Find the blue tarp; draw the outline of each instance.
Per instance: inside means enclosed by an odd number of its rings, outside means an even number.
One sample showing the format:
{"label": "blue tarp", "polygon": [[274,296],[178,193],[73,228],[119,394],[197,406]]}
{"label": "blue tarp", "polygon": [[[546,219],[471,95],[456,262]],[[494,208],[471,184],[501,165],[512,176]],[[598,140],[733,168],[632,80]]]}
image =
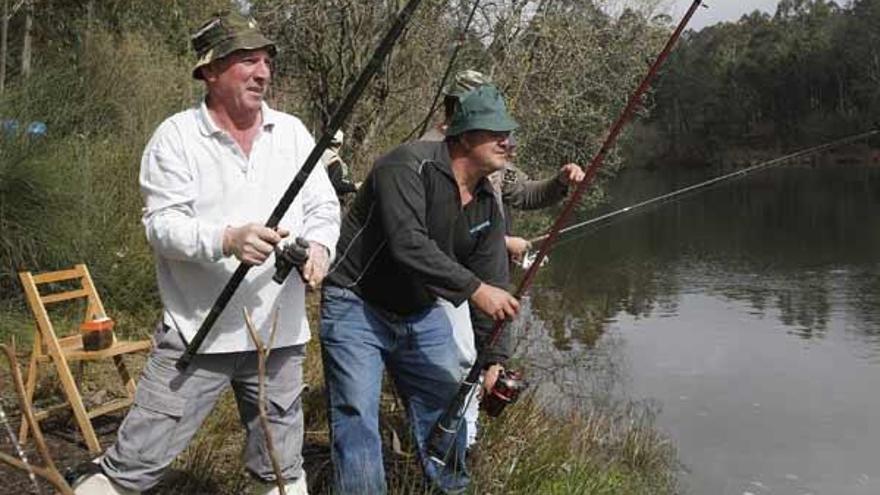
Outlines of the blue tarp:
{"label": "blue tarp", "polygon": [[[2,132],[5,137],[10,138],[16,137],[19,133],[21,126],[18,120],[14,119],[2,119],[0,122],[0,132]],[[30,138],[39,138],[45,136],[47,133],[48,128],[46,123],[41,121],[32,121],[27,126],[25,130],[25,135]]]}

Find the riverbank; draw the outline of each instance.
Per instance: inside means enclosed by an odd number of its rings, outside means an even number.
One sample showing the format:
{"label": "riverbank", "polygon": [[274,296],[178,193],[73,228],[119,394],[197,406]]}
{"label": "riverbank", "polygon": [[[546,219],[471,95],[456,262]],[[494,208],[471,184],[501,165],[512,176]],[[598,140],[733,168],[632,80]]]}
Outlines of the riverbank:
{"label": "riverbank", "polygon": [[[549,368],[560,387],[560,396],[607,385],[612,400],[643,401],[656,410],[656,425],[672,438],[689,473],[682,481],[693,494],[745,493],[867,495],[880,493],[876,464],[880,433],[868,427],[880,402],[872,391],[880,378],[880,301],[877,297],[880,238],[880,169],[872,164],[828,166],[778,166],[621,216],[599,229],[588,229],[562,239],[532,291],[538,319],[531,323],[530,335],[552,335],[540,341],[532,338],[524,349],[553,358],[563,366]],[[708,179],[709,169],[675,176],[668,169],[621,176],[613,191],[616,209]],[[593,321],[601,338],[582,332]]]}
{"label": "riverbank", "polygon": [[[626,411],[564,411],[551,413],[533,397],[527,397],[496,420],[486,421],[484,434],[471,467],[474,481],[471,493],[574,494],[677,494],[678,463],[675,450],[650,424]],[[240,458],[244,435],[239,423],[233,395],[226,392],[190,446],[175,463],[167,480],[151,493],[161,494],[231,494],[248,493],[251,483]],[[306,425],[304,454],[311,494],[329,493],[330,460],[319,343],[314,339],[309,344],[305,372],[309,388],[303,396]],[[383,397],[382,433],[386,449],[385,458],[391,493],[422,493],[421,478],[400,406],[389,393]],[[56,462],[63,468],[87,460],[88,456],[71,422],[63,416],[45,422],[43,428]],[[22,308],[5,306],[0,313],[3,341],[16,340],[21,357],[28,348],[31,325]],[[109,364],[90,366],[81,377],[89,397],[112,395],[116,380]],[[0,470],[7,481],[0,493],[24,493],[31,487],[25,474],[2,466]],[[122,415],[104,417],[95,423],[103,447],[113,442]],[[18,422],[11,390],[3,387],[3,403],[14,424]],[[132,328],[150,328],[147,318],[115,316]],[[37,395],[38,404],[59,397],[46,391],[52,387],[51,375],[42,385],[43,392]],[[310,298],[310,312],[314,327],[318,298]],[[13,452],[8,438],[2,438],[2,451]],[[130,361],[139,370],[144,358],[135,358]],[[3,365],[2,378],[8,373]]]}

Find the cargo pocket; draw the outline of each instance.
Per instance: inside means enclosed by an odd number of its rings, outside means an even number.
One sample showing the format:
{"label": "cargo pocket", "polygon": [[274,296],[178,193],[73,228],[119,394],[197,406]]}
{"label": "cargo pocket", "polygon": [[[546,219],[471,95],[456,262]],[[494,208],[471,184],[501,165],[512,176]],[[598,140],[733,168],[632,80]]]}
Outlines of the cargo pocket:
{"label": "cargo pocket", "polygon": [[134,404],[121,429],[119,443],[119,448],[132,454],[143,463],[152,465],[169,463],[177,453],[168,452],[169,445],[177,430],[185,408],[185,399],[148,382],[141,382],[137,388]]}
{"label": "cargo pocket", "polygon": [[267,414],[271,417],[285,417],[297,403],[301,401],[302,394],[308,389],[308,385],[302,385],[291,390],[280,390],[273,388],[267,388],[266,395],[269,404],[267,408]]}
{"label": "cargo pocket", "polygon": [[[303,385],[289,390],[280,390],[273,388],[267,388],[267,416],[276,454],[285,476],[293,477],[298,475],[302,462],[301,452],[304,432],[303,427],[302,394],[308,387]],[[271,466],[264,441],[261,441],[255,446],[259,455],[246,462],[251,470],[257,473],[264,471],[271,474]]]}

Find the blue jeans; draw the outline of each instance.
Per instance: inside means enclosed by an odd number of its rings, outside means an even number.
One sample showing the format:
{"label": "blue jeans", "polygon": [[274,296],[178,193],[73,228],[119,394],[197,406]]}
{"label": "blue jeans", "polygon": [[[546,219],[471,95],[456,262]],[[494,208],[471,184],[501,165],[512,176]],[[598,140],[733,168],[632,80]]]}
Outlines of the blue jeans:
{"label": "blue jeans", "polygon": [[449,494],[463,491],[470,481],[464,466],[465,437],[463,429],[458,432],[453,460],[444,467],[437,465],[425,455],[425,442],[433,426],[455,395],[461,375],[461,368],[452,335],[452,327],[443,309],[436,305],[421,313],[407,318],[396,318],[370,306],[352,291],[326,284],[323,290],[321,331],[320,335],[325,377],[328,393],[335,492],[341,494],[381,494],[387,492],[379,427],[379,411],[383,366],[386,367],[405,403],[421,463],[427,479],[436,488]]}

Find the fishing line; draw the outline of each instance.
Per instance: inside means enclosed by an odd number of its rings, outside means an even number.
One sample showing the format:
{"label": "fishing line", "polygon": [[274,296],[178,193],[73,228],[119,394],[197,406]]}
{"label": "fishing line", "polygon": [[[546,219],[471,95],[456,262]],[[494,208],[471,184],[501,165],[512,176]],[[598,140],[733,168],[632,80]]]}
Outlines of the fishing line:
{"label": "fishing line", "polygon": [[403,141],[408,141],[415,135],[421,136],[425,133],[432,117],[436,110],[437,105],[442,94],[443,90],[455,64],[454,63],[461,49],[464,44],[466,35],[475,16],[480,0],[475,0],[463,28],[461,30],[458,41],[450,57],[443,75],[437,88],[428,111],[422,122],[411,131]]}
{"label": "fishing line", "polygon": [[[659,204],[676,199],[680,196],[713,186],[728,180],[744,177],[754,172],[779,165],[791,160],[833,149],[845,144],[862,140],[879,133],[880,130],[873,130],[839,139],[831,142],[801,150],[707,180],[607,213],[570,226],[559,230],[559,235],[578,230],[601,222],[606,221],[602,226],[607,226],[617,217],[628,213],[632,213],[648,206]],[[548,234],[529,239],[530,244],[547,240]],[[582,236],[576,236],[559,242],[557,246],[566,242],[576,239]]]}
{"label": "fishing line", "polygon": [[[625,107],[610,128],[607,136],[585,172],[585,177],[575,190],[551,228],[536,257],[535,263],[527,270],[514,295],[519,300],[531,285],[537,270],[541,265],[562,227],[567,221],[582,196],[594,181],[606,155],[615,143],[624,126],[633,115],[637,107],[642,104],[642,97],[697,9],[703,0],[694,0],[684,16],[668,39],[665,45],[634,92],[630,96]],[[461,408],[482,372],[483,361],[478,358],[459,387],[458,391],[434,426],[428,438],[427,447],[429,458],[438,465],[445,466],[449,459],[450,437],[454,438],[460,428],[462,419]],[[496,321],[483,348],[490,348],[496,344],[505,326],[506,321]]]}

